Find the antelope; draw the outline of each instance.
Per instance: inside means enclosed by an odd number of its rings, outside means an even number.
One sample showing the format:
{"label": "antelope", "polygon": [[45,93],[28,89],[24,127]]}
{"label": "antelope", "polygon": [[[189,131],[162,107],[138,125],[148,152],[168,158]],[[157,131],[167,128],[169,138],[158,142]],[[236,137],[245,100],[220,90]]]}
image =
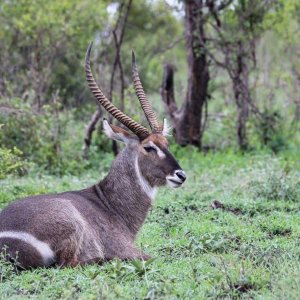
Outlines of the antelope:
{"label": "antelope", "polygon": [[138,249],[134,244],[138,232],[144,222],[155,197],[157,187],[168,185],[174,188],[181,186],[186,179],[186,175],[168,149],[167,132],[167,120],[160,124],[146,96],[137,70],[134,52],[132,52],[132,73],[135,91],[151,129],[150,131],[129,117],[110,102],[97,85],[91,70],[90,63],[91,43],[87,50],[85,61],[85,72],[89,88],[96,99],[113,117],[132,132],[110,124],[104,119],[103,124],[104,133],[110,138],[125,143],[125,147],[116,157],[107,176],[100,182],[86,189],[55,194],[31,196],[14,202],[2,210],[0,214],[0,248],[6,259],[14,262],[23,269],[52,266],[69,266],[84,265],[92,263],[101,263],[116,258],[123,260],[137,259],[146,260],[151,257]]}

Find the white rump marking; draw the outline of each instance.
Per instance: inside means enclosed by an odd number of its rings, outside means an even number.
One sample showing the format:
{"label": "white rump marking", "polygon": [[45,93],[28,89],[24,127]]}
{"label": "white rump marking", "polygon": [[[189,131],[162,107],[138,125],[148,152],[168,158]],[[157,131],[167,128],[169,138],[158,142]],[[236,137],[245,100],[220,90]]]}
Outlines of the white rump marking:
{"label": "white rump marking", "polygon": [[44,264],[47,265],[51,264],[54,260],[54,252],[53,252],[48,244],[35,238],[34,236],[30,234],[25,232],[11,231],[2,231],[4,232],[0,232],[0,238],[12,238],[21,240],[29,244],[37,250],[41,255],[43,259]]}
{"label": "white rump marking", "polygon": [[150,140],[149,145],[151,145],[151,147],[155,148],[159,157],[160,158],[162,159],[166,157],[166,156],[162,150],[151,141]]}
{"label": "white rump marking", "polygon": [[136,174],[138,178],[138,180],[142,189],[147,195],[151,200],[154,200],[156,194],[156,190],[158,190],[154,187],[151,187],[150,185],[143,176],[140,171],[138,163],[138,157],[136,157],[135,164],[135,168]]}

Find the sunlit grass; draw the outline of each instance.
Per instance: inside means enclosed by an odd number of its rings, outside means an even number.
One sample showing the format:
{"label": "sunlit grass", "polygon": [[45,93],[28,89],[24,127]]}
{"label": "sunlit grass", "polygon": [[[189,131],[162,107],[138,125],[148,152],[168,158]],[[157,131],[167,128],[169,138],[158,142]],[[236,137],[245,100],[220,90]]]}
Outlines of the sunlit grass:
{"label": "sunlit grass", "polygon": [[[198,299],[217,298],[298,299],[300,274],[300,224],[299,220],[300,204],[300,165],[298,156],[283,154],[276,156],[268,154],[253,154],[241,155],[230,152],[202,154],[192,149],[177,149],[173,149],[187,173],[189,179],[181,189],[173,190],[165,188],[160,190],[155,204],[137,240],[137,244],[155,259],[146,265],[141,262],[126,262],[114,261],[103,265],[60,269],[56,268],[32,270],[17,274],[6,265],[1,265],[0,299],[26,298],[51,299],[175,299]],[[86,187],[98,181],[104,174],[93,170],[79,177],[71,176],[58,177],[32,174],[22,178],[12,177],[0,182],[0,203],[1,207],[17,198],[32,194],[56,192]],[[213,201],[217,201],[224,206],[217,209],[212,208]]]}

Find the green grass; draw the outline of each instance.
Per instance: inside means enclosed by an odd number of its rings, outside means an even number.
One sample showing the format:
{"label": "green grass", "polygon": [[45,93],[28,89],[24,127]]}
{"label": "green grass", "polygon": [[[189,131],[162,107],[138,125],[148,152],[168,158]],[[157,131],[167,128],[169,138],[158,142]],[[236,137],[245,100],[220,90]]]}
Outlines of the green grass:
{"label": "green grass", "polygon": [[[175,190],[162,189],[158,194],[155,204],[140,233],[137,244],[155,259],[147,263],[139,262],[121,262],[117,260],[100,266],[94,265],[85,267],[37,269],[16,274],[10,266],[3,263],[0,267],[0,299],[23,299],[27,298],[48,299],[212,299],[220,298],[235,299],[298,299],[300,292],[300,195],[300,158],[294,153],[285,153],[275,156],[268,154],[260,154],[210,153],[205,155],[188,148],[182,149],[174,148],[175,155],[180,158],[181,165],[186,170],[188,179],[183,188]],[[3,207],[16,198],[33,194],[63,191],[85,187],[101,179],[105,175],[92,170],[78,177],[70,176],[59,178],[53,176],[31,175],[22,178],[10,177],[0,182],[0,206]],[[218,209],[213,209],[211,204],[215,200],[224,205]]]}

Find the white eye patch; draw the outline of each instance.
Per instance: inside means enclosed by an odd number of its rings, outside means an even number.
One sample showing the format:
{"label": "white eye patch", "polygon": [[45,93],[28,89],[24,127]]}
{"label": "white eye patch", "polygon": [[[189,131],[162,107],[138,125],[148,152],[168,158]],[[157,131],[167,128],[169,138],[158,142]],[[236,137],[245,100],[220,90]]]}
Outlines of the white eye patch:
{"label": "white eye patch", "polygon": [[149,145],[154,148],[157,152],[157,155],[160,157],[158,158],[164,159],[166,156],[162,150],[151,141],[150,140]]}

